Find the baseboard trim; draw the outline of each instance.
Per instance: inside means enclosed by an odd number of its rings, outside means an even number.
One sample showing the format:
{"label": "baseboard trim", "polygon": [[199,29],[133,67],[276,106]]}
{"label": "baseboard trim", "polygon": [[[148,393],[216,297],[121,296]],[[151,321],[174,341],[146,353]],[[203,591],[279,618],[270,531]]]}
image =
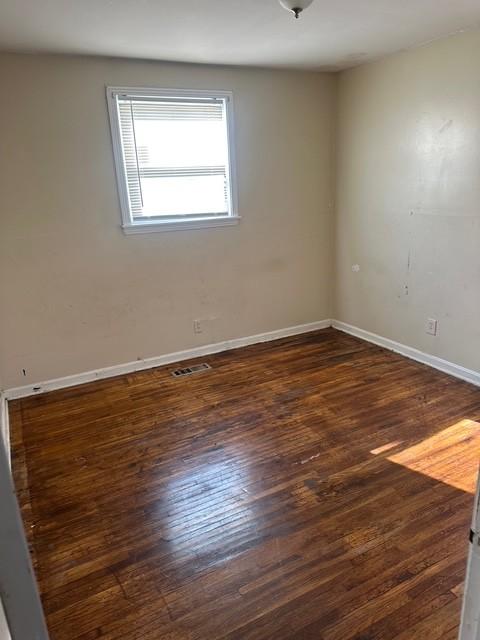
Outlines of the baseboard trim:
{"label": "baseboard trim", "polygon": [[326,328],[332,326],[332,320],[328,319],[309,323],[249,336],[206,345],[172,353],[90,371],[5,390],[4,395],[7,400],[18,399],[51,391],[79,385],[94,381],[174,363],[255,344],[284,338]]}
{"label": "baseboard trim", "polygon": [[422,363],[480,387],[480,372],[474,371],[432,355],[426,353],[403,344],[337,320],[333,320],[331,326],[339,330],[377,345],[388,349],[404,356]]}
{"label": "baseboard trim", "polygon": [[395,341],[337,320],[327,319],[254,335],[201,346],[168,354],[63,377],[33,384],[7,389],[0,394],[0,433],[8,445],[8,400],[12,400],[79,385],[94,381],[183,361],[221,352],[301,334],[330,327],[383,347],[480,387],[480,372],[474,371]]}
{"label": "baseboard trim", "polygon": [[9,461],[10,463],[10,431],[9,424],[8,401],[5,393],[0,393],[0,446],[4,446]]}

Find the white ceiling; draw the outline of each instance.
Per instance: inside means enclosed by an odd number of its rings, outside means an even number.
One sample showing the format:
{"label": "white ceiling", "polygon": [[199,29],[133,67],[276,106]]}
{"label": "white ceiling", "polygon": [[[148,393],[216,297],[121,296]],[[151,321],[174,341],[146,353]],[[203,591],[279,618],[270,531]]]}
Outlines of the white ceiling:
{"label": "white ceiling", "polygon": [[341,69],[440,37],[456,31],[480,25],[480,0],[317,0],[298,20],[281,8],[276,0],[0,0],[0,49],[11,51],[46,52],[119,56],[203,63],[268,66],[316,69]]}

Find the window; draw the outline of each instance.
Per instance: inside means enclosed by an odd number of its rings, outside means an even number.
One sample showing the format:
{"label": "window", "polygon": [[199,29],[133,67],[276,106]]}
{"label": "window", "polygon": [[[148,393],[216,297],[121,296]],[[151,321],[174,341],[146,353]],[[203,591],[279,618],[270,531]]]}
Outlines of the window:
{"label": "window", "polygon": [[232,96],[230,92],[219,92],[122,88],[108,87],[107,95],[124,230],[129,233],[233,224],[237,222],[231,134],[232,130]]}

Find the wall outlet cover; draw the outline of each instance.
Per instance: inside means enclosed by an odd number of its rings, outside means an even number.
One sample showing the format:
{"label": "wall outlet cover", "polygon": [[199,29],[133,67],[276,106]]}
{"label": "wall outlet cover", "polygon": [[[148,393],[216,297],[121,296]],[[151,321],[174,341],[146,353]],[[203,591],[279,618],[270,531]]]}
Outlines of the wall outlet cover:
{"label": "wall outlet cover", "polygon": [[198,319],[193,321],[193,330],[195,334],[199,334],[203,332],[202,321]]}
{"label": "wall outlet cover", "polygon": [[438,323],[439,322],[435,319],[429,318],[426,323],[426,333],[432,335],[437,335]]}

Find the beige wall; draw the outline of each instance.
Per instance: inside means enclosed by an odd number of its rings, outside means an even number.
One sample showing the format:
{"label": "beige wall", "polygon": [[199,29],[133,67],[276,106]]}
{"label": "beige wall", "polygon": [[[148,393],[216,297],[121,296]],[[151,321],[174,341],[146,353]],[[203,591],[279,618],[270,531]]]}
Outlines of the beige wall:
{"label": "beige wall", "polygon": [[[480,31],[457,36],[340,74],[338,106],[336,75],[153,63],[90,58],[0,55],[2,143],[0,157],[0,388],[16,386],[335,316],[340,320],[480,371],[480,87],[476,63],[480,56]],[[129,236],[122,234],[104,91],[105,84],[233,89],[235,98],[236,147],[241,224],[236,227]],[[336,246],[332,248],[335,140],[337,106]],[[428,317],[439,319],[439,332],[435,338],[424,333]],[[205,319],[204,334],[193,335],[192,320]]]}
{"label": "beige wall", "polygon": [[[480,35],[479,31],[457,36],[340,74],[339,91],[338,168],[337,195],[335,316],[340,320],[476,370],[480,370],[480,87],[478,65],[480,58]],[[428,317],[439,319],[438,335],[434,337],[425,334],[425,322]],[[360,272],[351,271],[354,264],[360,265]]]}
{"label": "beige wall", "polygon": [[[0,386],[8,388],[210,343],[323,319],[331,316],[332,282],[333,185],[332,164],[336,79],[331,75],[310,73],[204,67],[90,58],[2,55],[0,59],[2,137],[0,159]],[[105,85],[229,89],[234,92],[240,224],[236,227],[125,236],[121,230],[105,96]],[[193,335],[192,322],[194,318],[208,319],[202,335]]]}

